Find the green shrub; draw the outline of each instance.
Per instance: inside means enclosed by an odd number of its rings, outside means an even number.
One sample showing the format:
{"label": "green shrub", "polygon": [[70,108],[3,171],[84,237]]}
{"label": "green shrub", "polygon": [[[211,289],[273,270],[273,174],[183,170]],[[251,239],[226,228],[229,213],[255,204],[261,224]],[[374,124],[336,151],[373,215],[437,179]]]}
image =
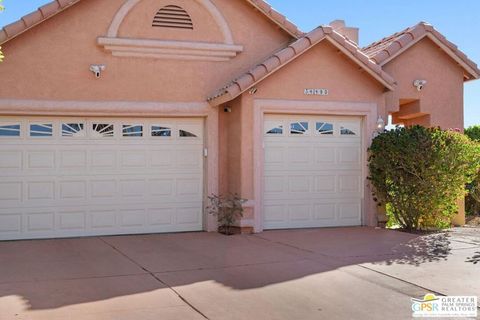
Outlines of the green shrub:
{"label": "green shrub", "polygon": [[480,125],[475,125],[477,126],[472,126],[466,129],[465,128],[465,133],[471,140],[475,141],[480,142]]}
{"label": "green shrub", "polygon": [[375,138],[369,150],[369,166],[370,172],[369,179],[373,186],[375,200],[380,204],[387,204],[389,213],[400,226],[409,230],[428,229],[434,228],[439,229],[449,227],[452,219],[457,210],[457,201],[466,194],[465,185],[472,181],[480,166],[480,147],[463,134],[451,131],[443,131],[437,128],[426,128],[419,126],[404,128],[399,128],[381,134]]}
{"label": "green shrub", "polygon": [[[468,194],[466,198],[466,210],[467,214],[471,215],[480,214],[480,172],[471,184],[467,185]],[[470,127],[465,130],[465,134],[472,140],[480,143],[480,125]]]}

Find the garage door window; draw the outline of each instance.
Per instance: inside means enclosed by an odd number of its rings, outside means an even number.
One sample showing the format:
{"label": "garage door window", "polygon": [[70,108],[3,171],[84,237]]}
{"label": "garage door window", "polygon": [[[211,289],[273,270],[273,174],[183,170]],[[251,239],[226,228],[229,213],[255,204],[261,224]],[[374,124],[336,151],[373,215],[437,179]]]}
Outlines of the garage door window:
{"label": "garage door window", "polygon": [[65,137],[84,137],[86,136],[85,127],[84,123],[63,123],[62,126],[62,136]]}
{"label": "garage door window", "polygon": [[318,134],[323,135],[333,135],[334,133],[334,128],[332,123],[324,122],[316,122],[316,130]]}
{"label": "garage door window", "polygon": [[151,136],[154,137],[171,137],[172,135],[172,129],[166,126],[160,126],[156,125],[151,127]]}
{"label": "garage door window", "polygon": [[179,136],[181,137],[188,138],[186,137],[195,138],[198,136],[196,135],[195,134],[185,130],[179,130]]}
{"label": "garage door window", "polygon": [[307,122],[294,122],[296,123],[291,123],[291,128],[290,133],[293,135],[304,135],[308,133],[309,123]]}
{"label": "garage door window", "polygon": [[126,137],[143,137],[143,126],[141,125],[123,125],[123,136]]}
{"label": "garage door window", "polygon": [[353,136],[357,134],[351,129],[347,127],[343,127],[342,125],[341,130],[341,135],[346,135]]}
{"label": "garage door window", "polygon": [[43,124],[30,124],[30,137],[52,137],[53,135],[53,126],[54,125],[45,123]]}
{"label": "garage door window", "polygon": [[283,129],[284,127],[282,123],[271,122],[267,122],[266,125],[266,129],[265,131],[267,135],[283,135]]}
{"label": "garage door window", "polygon": [[20,124],[10,124],[6,125],[0,125],[0,137],[19,137],[20,135]]}
{"label": "garage door window", "polygon": [[103,138],[114,137],[114,126],[113,124],[97,123],[93,123],[92,126],[92,136],[95,138]]}

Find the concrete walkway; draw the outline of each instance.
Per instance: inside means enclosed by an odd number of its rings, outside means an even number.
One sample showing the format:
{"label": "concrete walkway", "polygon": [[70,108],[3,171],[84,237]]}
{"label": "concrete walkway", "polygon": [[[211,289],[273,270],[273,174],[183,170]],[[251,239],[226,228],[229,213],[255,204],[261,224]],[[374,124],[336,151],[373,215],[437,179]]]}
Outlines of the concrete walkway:
{"label": "concrete walkway", "polygon": [[194,319],[406,319],[411,317],[411,297],[419,298],[429,292],[452,295],[480,295],[480,229],[458,229],[445,234],[418,236],[399,232],[364,228],[340,228],[265,232],[261,234],[228,237],[217,234],[200,233],[107,237],[34,241],[0,242],[0,319],[87,319],[143,320]]}

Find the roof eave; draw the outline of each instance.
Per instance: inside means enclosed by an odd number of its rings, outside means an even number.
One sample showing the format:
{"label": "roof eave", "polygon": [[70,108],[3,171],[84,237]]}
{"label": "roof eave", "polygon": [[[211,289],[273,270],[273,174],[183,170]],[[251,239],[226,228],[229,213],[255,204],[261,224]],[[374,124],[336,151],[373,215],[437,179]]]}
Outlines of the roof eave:
{"label": "roof eave", "polygon": [[295,24],[290,21],[283,15],[271,7],[266,1],[260,0],[246,0],[254,7],[261,12],[271,21],[290,35],[296,39],[298,39],[304,35],[305,33],[300,30]]}
{"label": "roof eave", "polygon": [[[24,16],[18,20],[10,24],[3,27],[0,31],[0,45],[1,45],[17,37],[33,28],[47,20],[53,17],[71,7],[79,2],[81,0],[55,0],[48,3],[34,11]],[[7,30],[9,26],[15,27],[15,24],[23,24],[24,26],[21,31],[16,32],[10,36]],[[42,17],[35,22],[29,21],[31,17],[36,15],[40,15]],[[58,8],[52,11],[51,8],[56,3],[58,4]]]}
{"label": "roof eave", "polygon": [[[393,54],[389,56],[385,59],[381,60],[379,54],[373,57],[382,68],[387,64],[395,59],[417,43],[426,38],[427,38],[434,42],[438,46],[449,56],[461,66],[465,70],[468,75],[465,81],[475,80],[480,78],[480,70],[476,67],[471,66],[447,45],[442,41],[432,32],[426,31],[423,35],[413,40],[409,43]],[[388,47],[381,51],[388,51]]]}
{"label": "roof eave", "polygon": [[[388,90],[393,91],[396,89],[396,84],[394,80],[389,76],[377,65],[373,62],[369,60],[367,56],[363,54],[360,50],[355,50],[355,54],[339,43],[335,38],[343,37],[332,30],[326,29],[323,36],[309,46],[309,47],[269,72],[262,77],[254,81],[250,84],[242,89],[238,84],[233,83],[229,89],[227,86],[224,93],[213,95],[213,98],[207,99],[212,106],[217,106],[235,99],[242,94],[246,92],[256,85],[277,72],[278,71],[300,57],[313,48],[319,43],[325,40],[327,40],[343,53],[351,59],[371,76],[380,83]],[[370,63],[376,67],[378,71],[376,73],[368,64]],[[391,78],[389,82],[384,78]],[[362,58],[361,58],[357,55],[362,55]],[[310,33],[305,36],[309,37]],[[385,76],[383,78],[381,74]]]}
{"label": "roof eave", "polygon": [[396,84],[392,82],[393,83],[388,82],[377,73],[376,73],[367,66],[354,54],[353,54],[348,50],[333,39],[328,36],[325,38],[344,54],[351,57],[357,64],[371,76],[377,80],[379,82],[386,88],[391,91],[394,91],[396,88]]}

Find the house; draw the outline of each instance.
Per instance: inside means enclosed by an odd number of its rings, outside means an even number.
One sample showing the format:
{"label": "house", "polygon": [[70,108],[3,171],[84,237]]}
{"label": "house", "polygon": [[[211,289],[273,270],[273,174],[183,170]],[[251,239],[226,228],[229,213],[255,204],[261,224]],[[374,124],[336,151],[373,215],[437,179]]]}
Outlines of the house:
{"label": "house", "polygon": [[206,197],[211,194],[236,193],[248,200],[245,204],[246,214],[238,226],[244,231],[260,232],[264,229],[377,225],[377,208],[367,181],[366,151],[379,126],[391,115],[396,124],[463,128],[463,83],[480,77],[480,70],[458,48],[427,23],[421,23],[363,48],[358,47],[358,31],[339,20],[305,33],[262,0],[55,0],[1,30],[0,39],[6,59],[0,66],[0,239],[15,239],[216,230],[216,218],[205,214]]}

